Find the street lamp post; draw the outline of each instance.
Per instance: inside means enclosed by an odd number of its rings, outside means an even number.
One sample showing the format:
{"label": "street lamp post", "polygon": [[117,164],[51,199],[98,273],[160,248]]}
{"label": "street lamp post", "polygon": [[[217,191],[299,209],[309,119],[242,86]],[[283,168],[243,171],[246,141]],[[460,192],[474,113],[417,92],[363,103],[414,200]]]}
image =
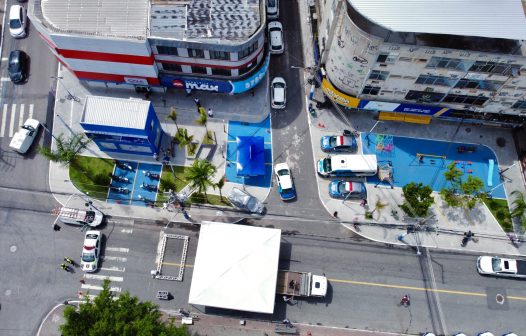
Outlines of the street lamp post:
{"label": "street lamp post", "polygon": [[60,80],[64,78],[61,76],[50,76],[50,78],[58,80],[56,81],[61,84],[63,88],[67,91],[68,95],[67,94],[66,99],[71,100],[73,99],[74,100],[77,102],[80,102],[80,98],[79,98],[71,93],[68,89]]}

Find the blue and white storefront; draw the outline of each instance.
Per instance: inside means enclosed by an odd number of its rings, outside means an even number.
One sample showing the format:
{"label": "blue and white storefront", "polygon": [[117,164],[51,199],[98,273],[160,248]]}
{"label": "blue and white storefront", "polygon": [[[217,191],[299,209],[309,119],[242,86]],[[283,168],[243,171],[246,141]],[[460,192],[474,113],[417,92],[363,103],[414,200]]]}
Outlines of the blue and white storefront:
{"label": "blue and white storefront", "polygon": [[266,58],[259,69],[252,75],[244,79],[236,81],[227,80],[211,79],[202,78],[189,76],[161,74],[160,77],[160,81],[161,85],[170,88],[182,89],[188,91],[204,91],[217,93],[236,94],[246,92],[254,88],[265,76],[268,69],[270,58],[270,54],[267,54]]}
{"label": "blue and white storefront", "polygon": [[159,152],[163,134],[162,128],[150,101],[130,98],[126,99],[96,96],[87,96],[80,124],[82,126],[87,137],[91,138],[97,145],[101,151],[143,155],[152,155]]}

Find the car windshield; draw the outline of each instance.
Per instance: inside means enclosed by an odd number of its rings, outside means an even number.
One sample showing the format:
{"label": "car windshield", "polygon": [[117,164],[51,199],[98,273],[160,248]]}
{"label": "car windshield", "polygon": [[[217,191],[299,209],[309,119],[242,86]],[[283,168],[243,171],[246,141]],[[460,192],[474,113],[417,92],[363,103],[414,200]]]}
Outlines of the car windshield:
{"label": "car windshield", "polygon": [[345,182],[341,182],[340,184],[339,182],[338,189],[339,193],[342,194],[346,193]]}
{"label": "car windshield", "polygon": [[323,160],[323,165],[325,172],[330,172],[331,170],[331,165],[330,160],[331,159],[327,158]]}
{"label": "car windshield", "polygon": [[22,27],[21,21],[18,19],[11,19],[9,23],[10,28],[17,29]]}
{"label": "car windshield", "polygon": [[497,272],[502,271],[501,266],[500,259],[498,258],[492,258],[492,265],[493,271]]}
{"label": "car windshield", "polygon": [[279,82],[275,82],[274,84],[274,88],[285,88],[285,87],[284,83]]}
{"label": "car windshield", "polygon": [[85,262],[94,262],[95,260],[95,254],[93,253],[83,253],[81,257],[82,261]]}
{"label": "car windshield", "polygon": [[268,0],[268,6],[271,7],[275,7],[276,5],[276,0]]}
{"label": "car windshield", "polygon": [[289,175],[289,171],[286,169],[281,169],[277,172],[278,176],[282,176]]}
{"label": "car windshield", "polygon": [[332,138],[331,136],[329,142],[331,147],[336,147],[337,145],[336,137],[333,136]]}
{"label": "car windshield", "polygon": [[256,199],[252,197],[250,197],[250,198],[246,204],[248,210],[250,210],[252,212],[256,212],[258,205]]}
{"label": "car windshield", "polygon": [[96,234],[87,234],[86,237],[86,239],[97,239],[98,235]]}

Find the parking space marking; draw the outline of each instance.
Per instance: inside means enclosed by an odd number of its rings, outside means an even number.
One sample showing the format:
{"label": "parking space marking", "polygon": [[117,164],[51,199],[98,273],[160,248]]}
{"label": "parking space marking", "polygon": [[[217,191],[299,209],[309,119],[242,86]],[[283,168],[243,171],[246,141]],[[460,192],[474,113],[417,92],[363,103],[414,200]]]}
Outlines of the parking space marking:
{"label": "parking space marking", "polygon": [[121,267],[113,266],[113,267],[106,268],[104,267],[99,268],[102,270],[108,271],[121,272],[125,272],[125,267]]}
{"label": "parking space marking", "polygon": [[34,106],[34,104],[30,104],[29,107],[29,118],[33,118]]}
{"label": "parking space marking", "polygon": [[10,127],[9,132],[9,136],[10,138],[13,137],[14,123],[16,110],[16,106],[17,105],[13,104],[11,110]]}
{"label": "parking space marking", "polygon": [[127,258],[125,257],[107,256],[102,256],[102,260],[109,260],[122,262],[126,262],[127,260]]}
{"label": "parking space marking", "polygon": [[0,127],[0,137],[4,137],[5,133],[6,120],[8,108],[8,106],[9,105],[5,104],[3,105],[2,120]]}
{"label": "parking space marking", "polygon": [[[86,290],[97,290],[102,291],[104,287],[100,286],[86,284],[82,284],[81,288]],[[122,291],[120,287],[111,287],[110,290],[112,292],[120,292]]]}
{"label": "parking space marking", "polygon": [[85,274],[84,277],[88,279],[100,280],[102,281],[107,279],[113,282],[123,282],[123,277],[109,276],[100,275],[94,274]]}
{"label": "parking space marking", "polygon": [[8,57],[2,57],[1,60],[3,62],[8,61]]}
{"label": "parking space marking", "polygon": [[127,253],[129,252],[129,248],[113,247],[106,247],[106,251],[117,252],[123,253]]}
{"label": "parking space marking", "polygon": [[21,104],[20,107],[19,123],[19,127],[23,125],[24,121],[25,104]]}

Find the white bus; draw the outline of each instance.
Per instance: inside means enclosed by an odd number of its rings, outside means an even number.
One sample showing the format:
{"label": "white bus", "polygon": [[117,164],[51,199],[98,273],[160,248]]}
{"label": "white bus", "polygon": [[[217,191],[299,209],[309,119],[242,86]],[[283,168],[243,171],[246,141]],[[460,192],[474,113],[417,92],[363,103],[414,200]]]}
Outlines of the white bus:
{"label": "white bus", "polygon": [[356,154],[352,155],[333,155],[322,159],[317,162],[317,173],[324,177],[337,176],[373,176],[377,174],[378,168],[376,155],[369,155]]}

